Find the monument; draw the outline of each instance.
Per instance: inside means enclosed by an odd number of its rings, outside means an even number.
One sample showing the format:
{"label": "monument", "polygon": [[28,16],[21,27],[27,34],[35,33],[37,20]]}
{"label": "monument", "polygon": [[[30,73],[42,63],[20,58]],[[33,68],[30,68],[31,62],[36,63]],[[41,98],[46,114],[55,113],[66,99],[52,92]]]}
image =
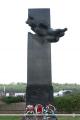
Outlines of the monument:
{"label": "monument", "polygon": [[30,27],[31,29],[34,33],[29,32],[28,35],[28,47],[27,52],[28,50],[27,63],[28,67],[27,68],[27,81],[26,98],[26,107],[27,105],[31,105],[42,104],[44,106],[46,106],[48,104],[54,104],[53,101],[53,88],[52,83],[51,66],[51,43],[53,43],[58,42],[60,37],[63,37],[67,28],[61,29],[57,29],[55,30],[51,28],[50,23],[50,9],[48,8],[44,9],[40,8],[42,9],[29,9],[28,12],[28,20],[26,22]]}

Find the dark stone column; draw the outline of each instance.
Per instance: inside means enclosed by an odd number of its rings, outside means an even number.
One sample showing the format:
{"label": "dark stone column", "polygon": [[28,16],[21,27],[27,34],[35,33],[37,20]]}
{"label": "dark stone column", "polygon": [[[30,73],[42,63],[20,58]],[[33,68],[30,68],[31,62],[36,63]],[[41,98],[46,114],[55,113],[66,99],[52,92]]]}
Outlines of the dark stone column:
{"label": "dark stone column", "polygon": [[[28,58],[27,56],[28,60],[28,65],[27,72],[28,70],[27,77],[27,82],[26,99],[26,104],[38,104],[40,103],[44,105],[50,103],[52,104],[53,100],[53,91],[51,75],[51,47],[50,43],[46,42],[43,42],[43,41],[42,37],[40,37],[30,33],[28,33]],[[29,9],[29,16],[31,16],[35,18],[36,20],[36,22],[41,21],[45,21],[48,25],[50,28],[50,10],[48,9]]]}

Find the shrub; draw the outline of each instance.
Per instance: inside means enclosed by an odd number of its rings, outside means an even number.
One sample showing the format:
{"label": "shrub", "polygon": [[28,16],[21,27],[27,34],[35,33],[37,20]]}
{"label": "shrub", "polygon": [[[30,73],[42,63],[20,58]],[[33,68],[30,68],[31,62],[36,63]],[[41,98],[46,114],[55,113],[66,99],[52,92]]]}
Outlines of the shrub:
{"label": "shrub", "polygon": [[3,101],[8,104],[13,103],[24,102],[24,98],[21,96],[13,97],[15,96],[10,96],[8,97],[3,97],[2,100]]}
{"label": "shrub", "polygon": [[61,97],[57,97],[54,99],[55,103],[55,106],[60,113],[61,111],[64,112],[72,113],[73,112],[80,111],[80,94],[76,94],[78,95],[69,95]]}

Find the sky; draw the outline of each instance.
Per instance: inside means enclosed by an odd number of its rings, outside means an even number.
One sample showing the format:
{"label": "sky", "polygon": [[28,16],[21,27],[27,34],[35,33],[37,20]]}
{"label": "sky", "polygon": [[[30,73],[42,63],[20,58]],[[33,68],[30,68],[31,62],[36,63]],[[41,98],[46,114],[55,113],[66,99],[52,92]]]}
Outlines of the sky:
{"label": "sky", "polygon": [[80,84],[80,13],[79,15],[80,7],[80,1],[78,0],[50,0],[24,0],[4,0],[0,1],[0,83],[5,83],[18,82],[27,82],[27,35],[29,31],[31,31],[29,27],[25,24],[26,19],[27,21],[28,13],[28,8],[50,8],[51,12],[51,27],[55,29],[59,28],[63,28],[67,27],[68,29],[64,37],[61,38],[60,41],[54,44],[53,42],[51,46],[51,47],[52,73],[52,81],[56,83],[75,83]]}

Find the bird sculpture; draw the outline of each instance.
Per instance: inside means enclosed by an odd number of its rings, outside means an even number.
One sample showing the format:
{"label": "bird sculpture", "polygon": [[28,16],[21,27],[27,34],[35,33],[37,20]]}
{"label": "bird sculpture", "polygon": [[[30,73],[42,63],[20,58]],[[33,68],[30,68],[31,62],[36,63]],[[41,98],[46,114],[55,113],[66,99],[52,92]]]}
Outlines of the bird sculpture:
{"label": "bird sculpture", "polygon": [[39,37],[41,37],[47,41],[50,42],[58,42],[60,37],[63,37],[64,36],[66,31],[67,31],[67,28],[61,29],[55,29],[55,30],[49,27],[49,25],[48,25],[43,21],[37,22],[33,17],[29,16],[28,21],[27,19],[26,24],[28,24],[31,28],[32,31],[36,33]]}

